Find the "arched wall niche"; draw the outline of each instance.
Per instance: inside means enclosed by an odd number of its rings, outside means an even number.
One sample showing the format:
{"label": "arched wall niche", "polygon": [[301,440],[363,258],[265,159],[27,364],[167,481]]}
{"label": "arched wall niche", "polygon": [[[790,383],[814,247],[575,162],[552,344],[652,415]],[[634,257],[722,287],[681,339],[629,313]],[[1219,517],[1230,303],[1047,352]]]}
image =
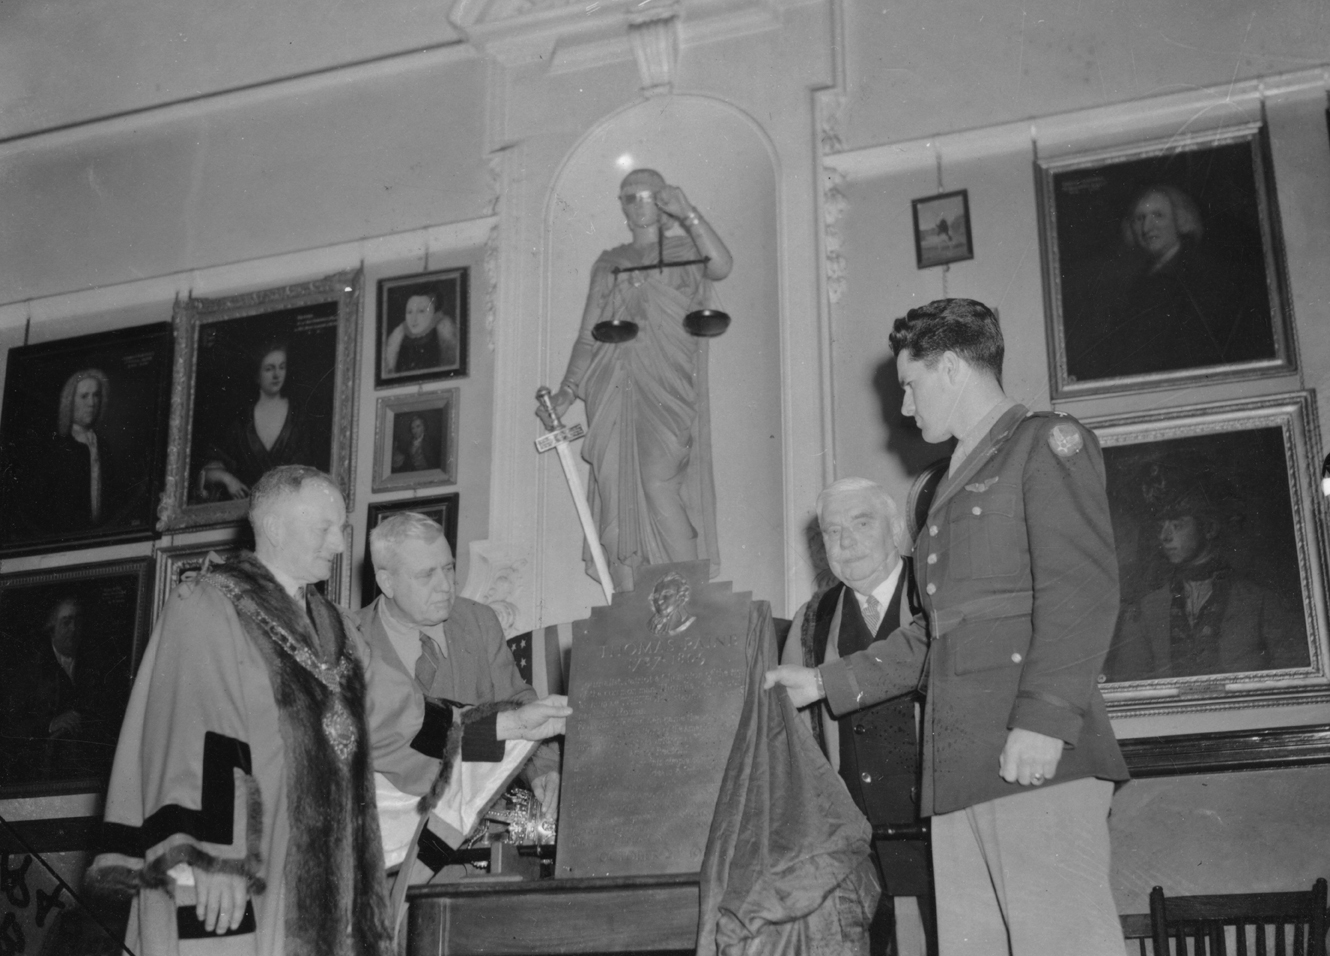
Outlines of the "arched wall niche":
{"label": "arched wall niche", "polygon": [[[723,238],[735,258],[732,274],[717,286],[720,301],[733,318],[729,331],[709,343],[712,442],[722,580],[781,607],[784,596],[784,568],[780,378],[780,210],[776,156],[765,133],[749,115],[718,99],[694,95],[664,95],[638,102],[604,119],[574,146],[554,177],[545,202],[546,265],[541,296],[545,350],[544,380],[557,389],[579,328],[592,264],[602,251],[631,240],[616,199],[619,182],[633,167],[657,168],[671,185],[678,185]],[[561,469],[553,459],[544,465],[541,509],[541,616],[545,622],[579,620],[604,600],[598,585],[585,574],[581,557],[582,535]],[[568,422],[586,421],[580,401],[569,415]],[[578,446],[578,463],[584,478],[587,470]]]}

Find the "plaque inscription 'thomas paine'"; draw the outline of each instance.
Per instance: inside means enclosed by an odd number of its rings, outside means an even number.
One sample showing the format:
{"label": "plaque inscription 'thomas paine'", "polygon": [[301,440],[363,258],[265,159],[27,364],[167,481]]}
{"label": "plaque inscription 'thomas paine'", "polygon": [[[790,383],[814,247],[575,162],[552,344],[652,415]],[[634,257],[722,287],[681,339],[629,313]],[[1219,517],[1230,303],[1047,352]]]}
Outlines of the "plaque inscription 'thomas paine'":
{"label": "plaque inscription 'thomas paine'", "polygon": [[648,875],[699,871],[724,769],[743,704],[750,593],[733,593],[729,583],[707,583],[707,561],[643,568],[633,592],[615,594],[612,606],[594,608],[590,619],[574,625],[569,694],[574,713],[567,725],[555,876],[572,877]]}

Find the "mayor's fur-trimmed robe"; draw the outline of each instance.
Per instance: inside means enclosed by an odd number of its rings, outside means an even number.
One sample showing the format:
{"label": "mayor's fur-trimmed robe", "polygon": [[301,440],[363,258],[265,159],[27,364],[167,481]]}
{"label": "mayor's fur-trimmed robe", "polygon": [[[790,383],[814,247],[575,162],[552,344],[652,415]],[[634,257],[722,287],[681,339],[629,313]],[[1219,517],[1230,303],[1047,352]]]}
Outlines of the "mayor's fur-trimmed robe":
{"label": "mayor's fur-trimmed robe", "polygon": [[[382,956],[392,951],[365,715],[365,682],[361,646],[340,611],[310,588],[308,618],[253,555],[242,555],[180,587],[166,605],[145,652],[122,729],[107,801],[105,851],[94,862],[89,879],[104,885],[119,880],[137,890],[126,943],[140,956],[247,953],[268,956]],[[209,935],[195,919],[189,887],[176,887],[171,870],[179,864],[245,874],[251,887],[250,909],[240,927],[227,936]]]}

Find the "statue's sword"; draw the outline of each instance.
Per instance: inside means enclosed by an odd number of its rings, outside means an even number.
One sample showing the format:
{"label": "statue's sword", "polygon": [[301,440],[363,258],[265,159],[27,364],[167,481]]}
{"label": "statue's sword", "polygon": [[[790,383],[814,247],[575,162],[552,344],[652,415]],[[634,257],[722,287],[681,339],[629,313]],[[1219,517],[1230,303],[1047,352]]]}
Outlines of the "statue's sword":
{"label": "statue's sword", "polygon": [[542,386],[537,393],[537,400],[546,412],[554,429],[536,440],[536,449],[541,453],[556,449],[594,562],[607,603],[612,603],[613,588],[603,549],[590,510],[581,478],[573,458],[571,442],[585,436],[585,428],[579,424],[564,427],[553,406],[549,388]]}

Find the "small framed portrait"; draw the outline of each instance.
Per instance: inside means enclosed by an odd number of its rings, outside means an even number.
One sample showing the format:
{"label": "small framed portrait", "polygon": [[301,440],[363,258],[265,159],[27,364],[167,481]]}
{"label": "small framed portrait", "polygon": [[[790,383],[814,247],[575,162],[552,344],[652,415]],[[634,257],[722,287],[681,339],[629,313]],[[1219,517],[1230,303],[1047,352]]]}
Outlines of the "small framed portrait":
{"label": "small framed portrait", "polygon": [[0,698],[4,757],[0,762],[0,794],[7,796],[84,792],[102,788],[108,775],[136,668],[146,642],[152,592],[151,559],[143,558],[0,576]]}
{"label": "small framed portrait", "polygon": [[467,376],[468,364],[469,302],[469,270],[465,267],[383,279],[378,282],[377,310],[376,387]]}
{"label": "small framed portrait", "polygon": [[1122,599],[1117,629],[1101,678],[1105,698],[1114,713],[1170,713],[1240,707],[1270,707],[1301,700],[1330,699],[1330,668],[1327,664],[1325,588],[1317,528],[1315,456],[1307,426],[1312,412],[1312,394],[1303,392],[1246,401],[1175,409],[1091,422],[1103,448]]}
{"label": "small framed portrait", "polygon": [[454,555],[457,553],[457,533],[459,506],[459,496],[456,492],[444,495],[422,498],[414,498],[388,502],[372,503],[368,507],[366,527],[367,531],[362,572],[361,605],[368,605],[380,592],[375,577],[369,545],[369,533],[384,520],[392,515],[403,512],[413,512],[421,514],[433,520],[443,528],[445,537]]}
{"label": "small framed portrait", "polygon": [[912,200],[912,207],[917,267],[923,269],[974,258],[967,190],[960,190]]}
{"label": "small framed portrait", "polygon": [[178,304],[175,315],[176,349],[168,477],[159,513],[161,530],[231,523],[245,516],[250,488],[268,469],[287,464],[309,465],[330,473],[342,488],[351,507],[351,447],[354,428],[360,273],[356,270],[297,285],[217,299],[194,299]]}
{"label": "small framed portrait", "polygon": [[0,554],[13,555],[146,539],[154,536],[155,512],[164,476],[172,359],[171,326],[166,322],[10,349],[8,357],[0,432]]}
{"label": "small framed portrait", "polygon": [[376,492],[425,486],[455,484],[457,479],[458,388],[431,393],[383,398],[378,399],[372,490]]}
{"label": "small framed portrait", "polygon": [[1175,387],[1196,381],[1288,373],[1292,368],[1284,259],[1264,127],[1252,124],[1223,131],[1064,158],[1038,165],[1038,179],[1053,398],[1072,397],[1105,392]]}

